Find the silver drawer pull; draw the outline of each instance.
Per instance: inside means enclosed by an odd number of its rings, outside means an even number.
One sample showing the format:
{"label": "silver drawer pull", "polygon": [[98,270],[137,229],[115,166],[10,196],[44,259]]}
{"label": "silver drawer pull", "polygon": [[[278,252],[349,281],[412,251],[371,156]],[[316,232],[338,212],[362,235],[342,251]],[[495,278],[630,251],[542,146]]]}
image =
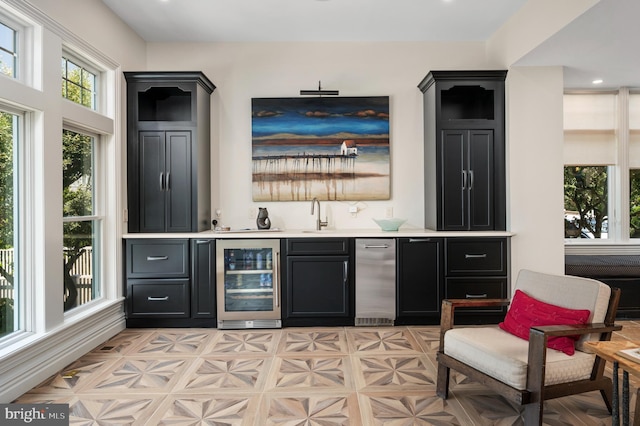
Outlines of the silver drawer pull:
{"label": "silver drawer pull", "polygon": [[149,301],[167,301],[169,300],[169,296],[159,297],[154,297],[148,296],[147,299]]}
{"label": "silver drawer pull", "polygon": [[380,248],[385,249],[389,247],[387,244],[383,244],[381,245],[366,245],[363,247],[367,249],[372,248]]}
{"label": "silver drawer pull", "polygon": [[430,242],[431,240],[431,238],[410,238],[409,241],[410,243],[419,242]]}
{"label": "silver drawer pull", "polygon": [[468,299],[485,299],[489,296],[486,293],[484,294],[467,294],[464,296]]}
{"label": "silver drawer pull", "polygon": [[169,257],[167,256],[147,256],[147,261],[153,261],[168,260]]}
{"label": "silver drawer pull", "polygon": [[465,258],[467,259],[472,258],[486,258],[487,256],[486,252],[485,254],[465,254]]}

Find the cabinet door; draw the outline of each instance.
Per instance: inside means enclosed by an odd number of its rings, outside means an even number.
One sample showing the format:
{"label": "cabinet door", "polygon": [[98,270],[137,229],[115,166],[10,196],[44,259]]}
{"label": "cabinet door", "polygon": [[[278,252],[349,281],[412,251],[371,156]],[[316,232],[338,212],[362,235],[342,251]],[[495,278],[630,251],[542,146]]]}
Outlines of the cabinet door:
{"label": "cabinet door", "polygon": [[398,278],[397,291],[397,305],[398,323],[406,323],[406,317],[412,317],[437,316],[440,310],[442,296],[443,268],[443,238],[404,238],[398,240],[398,251],[397,274]]}
{"label": "cabinet door", "polygon": [[154,132],[140,132],[139,137],[139,166],[138,173],[140,193],[139,194],[139,212],[140,228],[141,232],[165,232],[165,224],[165,133],[153,131]]}
{"label": "cabinet door", "polygon": [[215,240],[192,240],[191,244],[192,262],[192,275],[191,312],[192,318],[215,318],[215,308],[216,304],[215,299],[216,266]]}
{"label": "cabinet door", "polygon": [[139,146],[140,154],[139,178],[140,182],[140,220],[142,232],[191,232],[191,133],[187,131],[173,132],[151,131],[140,132]]}
{"label": "cabinet door", "polygon": [[189,310],[189,279],[142,279],[140,280],[128,280],[127,287],[127,318],[188,318],[190,313]]}
{"label": "cabinet door", "polygon": [[286,275],[287,279],[286,292],[286,318],[301,317],[350,317],[349,278],[349,256],[328,256],[287,256]]}
{"label": "cabinet door", "polygon": [[[445,299],[501,299],[506,297],[507,287],[507,277],[475,277],[471,278],[446,278],[445,295]],[[455,312],[488,312],[501,313],[506,312],[506,308],[502,307],[493,307],[489,308],[458,308]]]}
{"label": "cabinet door", "polygon": [[494,226],[493,209],[494,201],[493,154],[493,130],[443,130],[440,143],[441,210],[442,230],[492,230]]}
{"label": "cabinet door", "polygon": [[466,186],[467,178],[467,165],[465,161],[465,137],[466,131],[462,130],[444,130],[441,137],[439,150],[440,154],[441,201],[440,210],[442,230],[466,230],[468,227],[467,215],[468,205]]}
{"label": "cabinet door", "polygon": [[494,172],[493,161],[494,155],[493,130],[471,130],[468,132],[467,161],[467,176],[468,180],[466,186],[468,194],[468,230],[494,230],[494,214],[493,210],[494,202]]}
{"label": "cabinet door", "polygon": [[127,278],[189,278],[189,251],[188,240],[184,239],[128,239],[126,242],[126,266]]}
{"label": "cabinet door", "polygon": [[191,133],[187,131],[182,131],[178,132],[166,132],[166,172],[165,183],[166,205],[166,230],[170,232],[187,232],[191,231],[191,210],[192,212],[191,197]]}

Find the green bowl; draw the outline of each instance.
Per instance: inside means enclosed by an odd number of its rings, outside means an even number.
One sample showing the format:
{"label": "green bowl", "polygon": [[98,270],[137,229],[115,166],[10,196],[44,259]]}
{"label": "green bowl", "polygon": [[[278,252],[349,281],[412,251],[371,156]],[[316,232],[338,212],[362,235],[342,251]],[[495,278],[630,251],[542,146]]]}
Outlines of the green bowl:
{"label": "green bowl", "polygon": [[389,218],[391,219],[373,219],[380,227],[384,231],[397,231],[402,224],[406,222],[406,219]]}

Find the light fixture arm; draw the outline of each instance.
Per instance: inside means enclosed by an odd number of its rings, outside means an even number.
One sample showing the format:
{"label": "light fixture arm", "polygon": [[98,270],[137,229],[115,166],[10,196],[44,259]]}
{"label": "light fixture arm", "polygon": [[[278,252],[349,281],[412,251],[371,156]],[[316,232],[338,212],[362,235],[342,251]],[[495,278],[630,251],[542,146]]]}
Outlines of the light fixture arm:
{"label": "light fixture arm", "polygon": [[321,82],[319,79],[318,85],[318,89],[316,90],[300,90],[300,95],[303,96],[307,96],[311,95],[312,96],[316,95],[318,96],[327,95],[331,95],[335,96],[339,95],[339,91],[337,90],[323,90],[321,86]]}

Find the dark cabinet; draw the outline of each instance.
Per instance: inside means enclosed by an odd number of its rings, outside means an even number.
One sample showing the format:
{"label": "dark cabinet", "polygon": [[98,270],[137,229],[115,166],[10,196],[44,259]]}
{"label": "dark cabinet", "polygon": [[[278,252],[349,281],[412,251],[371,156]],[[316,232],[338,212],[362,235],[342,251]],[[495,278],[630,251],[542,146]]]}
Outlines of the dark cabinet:
{"label": "dark cabinet", "polygon": [[481,230],[506,230],[505,136],[504,123],[504,82],[507,71],[431,71],[418,86],[424,94],[424,129],[425,147],[424,151],[425,185],[425,227],[429,229],[452,231]]}
{"label": "dark cabinet", "polygon": [[191,232],[191,153],[191,137],[190,132],[155,132],[140,132],[139,139],[139,149],[140,159],[138,172],[140,193],[140,204],[139,221],[141,230],[145,232]]}
{"label": "dark cabinet", "polygon": [[192,318],[203,318],[216,319],[216,293],[215,289],[216,279],[216,245],[215,240],[205,239],[191,239],[191,246],[192,259],[191,266],[192,291],[191,298]]}
{"label": "dark cabinet", "polygon": [[283,307],[283,326],[344,325],[353,325],[354,317],[353,254],[353,239],[337,238],[305,238],[283,240],[282,252],[285,253],[285,262],[282,279],[283,287],[282,301]]}
{"label": "dark cabinet", "polygon": [[127,83],[127,172],[128,232],[195,232],[210,229],[211,203],[210,96],[215,87],[204,74],[197,72],[124,72]]}
{"label": "dark cabinet", "polygon": [[126,271],[125,304],[127,327],[215,327],[215,240],[163,239],[127,239],[124,247]]}
{"label": "dark cabinet", "polygon": [[442,180],[442,203],[441,212],[443,229],[450,230],[492,230],[494,226],[494,217],[493,130],[444,130],[438,147],[440,151],[443,165],[441,174]]}
{"label": "dark cabinet", "polygon": [[397,292],[396,296],[397,306],[396,324],[435,324],[439,323],[440,308],[443,297],[444,263],[444,238],[399,238],[397,242]]}
{"label": "dark cabinet", "polygon": [[[462,237],[460,238],[446,238],[444,299],[499,299],[508,297],[509,279],[509,239],[505,237]],[[506,308],[480,308],[476,309],[460,308],[456,311],[456,315],[461,318],[461,322],[475,323],[491,322],[501,320],[506,312]]]}

